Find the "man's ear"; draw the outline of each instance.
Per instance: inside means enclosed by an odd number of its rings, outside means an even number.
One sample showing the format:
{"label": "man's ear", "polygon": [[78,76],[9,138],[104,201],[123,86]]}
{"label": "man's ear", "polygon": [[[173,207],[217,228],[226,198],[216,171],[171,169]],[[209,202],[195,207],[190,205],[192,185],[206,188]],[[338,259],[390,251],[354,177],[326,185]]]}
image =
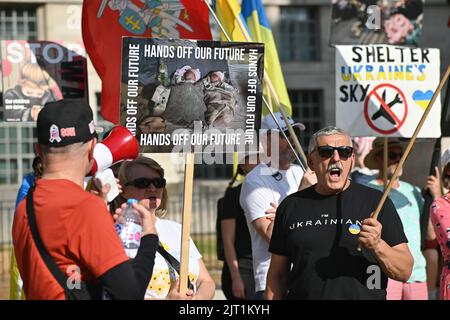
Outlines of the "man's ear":
{"label": "man's ear", "polygon": [[35,151],[40,158],[43,159],[43,157],[44,159],[43,154],[44,156],[42,148],[40,144],[37,143],[33,146],[35,147]]}
{"label": "man's ear", "polygon": [[310,155],[308,155],[307,158],[307,164],[309,168],[313,171],[315,171],[315,169],[313,165],[313,162]]}
{"label": "man's ear", "polygon": [[93,138],[89,143],[90,143],[89,154],[88,153],[89,161],[93,161],[94,157],[94,152],[95,146],[97,142],[97,138]]}

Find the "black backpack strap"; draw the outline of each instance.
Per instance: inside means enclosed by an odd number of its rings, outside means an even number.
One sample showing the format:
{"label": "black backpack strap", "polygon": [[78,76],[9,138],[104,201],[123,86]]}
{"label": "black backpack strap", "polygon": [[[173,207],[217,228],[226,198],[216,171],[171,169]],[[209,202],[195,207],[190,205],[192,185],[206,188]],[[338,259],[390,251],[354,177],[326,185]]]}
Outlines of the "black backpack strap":
{"label": "black backpack strap", "polygon": [[54,277],[65,291],[67,290],[67,281],[68,277],[60,270],[48,252],[43,244],[39,234],[37,228],[34,210],[34,202],[33,197],[34,187],[29,190],[27,197],[26,208],[30,229],[37,248],[47,267]]}
{"label": "black backpack strap", "polygon": [[223,216],[224,199],[226,199],[223,197],[217,200],[217,209],[216,230],[216,246],[217,250],[216,251],[218,260],[223,261],[225,262],[224,249],[222,233],[221,228],[221,224]]}
{"label": "black backpack strap", "polygon": [[[179,275],[180,273],[180,264],[178,260],[174,257],[167,251],[163,248],[161,244],[159,242],[158,247],[157,251],[164,257],[164,258],[175,270]],[[191,282],[188,276],[188,288],[192,290],[193,290],[194,287]]]}

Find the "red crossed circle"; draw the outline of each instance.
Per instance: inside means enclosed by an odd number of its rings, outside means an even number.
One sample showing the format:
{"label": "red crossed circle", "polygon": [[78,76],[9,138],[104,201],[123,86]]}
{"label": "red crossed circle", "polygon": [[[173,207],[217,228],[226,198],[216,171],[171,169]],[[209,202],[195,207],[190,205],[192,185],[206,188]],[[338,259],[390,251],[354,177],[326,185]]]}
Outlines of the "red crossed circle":
{"label": "red crossed circle", "polygon": [[[371,128],[376,131],[383,134],[391,134],[399,130],[403,125],[406,120],[408,112],[407,102],[403,93],[399,88],[391,84],[380,84],[373,89],[367,96],[364,102],[364,114],[366,121]],[[395,120],[397,124],[394,128],[386,130],[377,127],[372,121],[369,116],[368,111],[368,105],[372,95],[374,95],[376,99],[380,102],[382,108],[384,108],[391,116]],[[383,87],[388,87],[397,91],[400,95],[402,99],[402,105],[404,106],[405,110],[403,117],[400,120],[397,116],[390,108],[387,104],[380,96],[377,92],[378,88],[379,89]]]}

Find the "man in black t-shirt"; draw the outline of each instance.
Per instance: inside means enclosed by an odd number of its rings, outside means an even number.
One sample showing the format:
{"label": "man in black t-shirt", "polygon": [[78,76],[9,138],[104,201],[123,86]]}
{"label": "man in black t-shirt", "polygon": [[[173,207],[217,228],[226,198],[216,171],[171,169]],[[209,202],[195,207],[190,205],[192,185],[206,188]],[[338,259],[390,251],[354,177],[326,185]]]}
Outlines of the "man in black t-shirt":
{"label": "man in black t-shirt", "polygon": [[224,257],[224,262],[221,279],[222,289],[227,299],[231,300],[242,299],[252,299],[255,291],[253,271],[251,240],[244,212],[239,203],[239,198],[242,184],[237,186],[227,189],[224,197],[223,206],[223,212],[220,223],[222,231],[225,231],[223,235]]}
{"label": "man in black t-shirt", "polygon": [[253,272],[253,268],[251,239],[244,212],[239,202],[242,184],[232,187],[238,175],[244,176],[254,168],[259,162],[259,158],[258,153],[250,153],[242,155],[236,172],[226,191],[225,196],[220,200],[218,214],[218,230],[217,234],[220,239],[220,243],[218,243],[218,252],[224,262],[221,277],[222,289],[225,295],[228,300],[245,299],[253,299],[255,291],[255,282]]}
{"label": "man in black t-shirt", "polygon": [[[407,281],[412,271],[413,259],[409,250],[401,221],[390,199],[386,201],[380,213],[378,221],[369,217],[383,196],[381,192],[352,182],[349,178],[354,159],[351,137],[344,131],[334,127],[328,127],[319,131],[312,136],[309,147],[308,165],[316,174],[318,183],[306,189],[288,196],[278,207],[269,251],[273,254],[267,278],[266,299],[386,299],[387,277],[400,281]],[[362,251],[357,250],[358,244],[362,245]]]}

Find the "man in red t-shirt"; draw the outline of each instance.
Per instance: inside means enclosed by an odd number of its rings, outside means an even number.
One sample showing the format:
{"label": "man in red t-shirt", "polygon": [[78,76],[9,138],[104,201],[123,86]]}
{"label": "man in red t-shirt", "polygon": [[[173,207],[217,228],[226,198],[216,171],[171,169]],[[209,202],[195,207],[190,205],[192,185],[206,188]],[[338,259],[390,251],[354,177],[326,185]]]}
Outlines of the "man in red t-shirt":
{"label": "man in red t-shirt", "polygon": [[[33,195],[36,226],[44,247],[60,270],[72,280],[76,278],[86,283],[90,289],[103,287],[112,299],[143,299],[147,287],[152,274],[155,253],[157,249],[158,239],[155,227],[155,214],[138,204],[133,205],[141,216],[143,228],[141,242],[136,258],[132,261],[128,259],[115,229],[113,220],[102,199],[84,190],[83,185],[84,177],[92,168],[94,148],[97,140],[92,111],[89,105],[82,100],[65,100],[47,103],[39,114],[37,122],[38,142],[38,152],[43,161],[44,169],[42,178],[37,181]],[[26,198],[18,206],[14,217],[12,234],[15,252],[27,299],[66,299],[65,290],[74,290],[78,286],[70,286],[70,280],[64,289],[57,281],[47,267],[37,248],[31,233],[26,208]],[[90,290],[91,298],[100,298],[100,290]]]}

